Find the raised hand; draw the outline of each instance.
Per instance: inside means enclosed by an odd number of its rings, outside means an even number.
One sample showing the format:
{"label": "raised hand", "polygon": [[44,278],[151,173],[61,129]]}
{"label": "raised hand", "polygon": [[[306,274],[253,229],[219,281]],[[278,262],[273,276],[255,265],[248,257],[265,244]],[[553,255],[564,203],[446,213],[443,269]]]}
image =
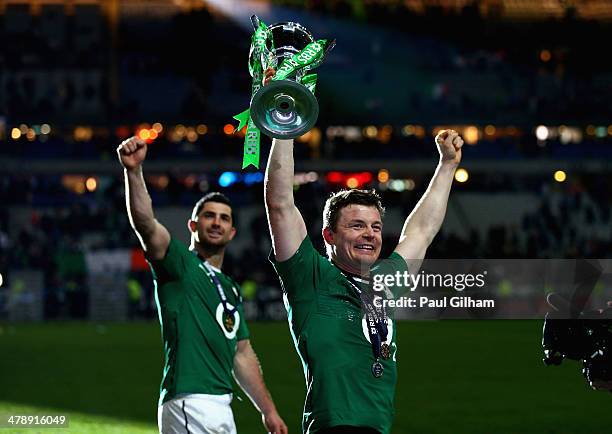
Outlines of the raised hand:
{"label": "raised hand", "polygon": [[458,165],[462,157],[462,153],[461,149],[464,143],[463,139],[459,135],[459,133],[454,130],[443,130],[436,135],[435,141],[441,158],[441,162],[445,163],[446,162]]}
{"label": "raised hand", "polygon": [[140,167],[143,161],[145,160],[147,151],[147,146],[146,142],[135,136],[123,141],[117,148],[118,159],[125,169],[132,170]]}

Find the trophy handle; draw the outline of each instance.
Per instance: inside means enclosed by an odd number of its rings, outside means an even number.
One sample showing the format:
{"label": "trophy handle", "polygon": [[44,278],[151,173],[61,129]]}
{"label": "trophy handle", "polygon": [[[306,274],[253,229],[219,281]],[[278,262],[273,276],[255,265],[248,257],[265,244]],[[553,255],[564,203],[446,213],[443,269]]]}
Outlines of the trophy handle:
{"label": "trophy handle", "polygon": [[335,47],[336,43],[336,39],[332,39],[328,45],[325,50],[324,57]]}
{"label": "trophy handle", "polygon": [[250,18],[253,29],[256,30],[259,28],[260,24],[260,19],[256,16],[258,15],[252,15]]}

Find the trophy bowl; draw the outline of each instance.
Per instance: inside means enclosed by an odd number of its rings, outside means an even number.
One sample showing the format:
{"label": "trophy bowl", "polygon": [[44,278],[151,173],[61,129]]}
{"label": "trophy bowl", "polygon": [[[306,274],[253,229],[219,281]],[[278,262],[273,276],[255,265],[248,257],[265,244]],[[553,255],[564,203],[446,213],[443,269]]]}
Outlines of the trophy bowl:
{"label": "trophy bowl", "polygon": [[271,137],[281,139],[289,139],[298,137],[309,131],[314,125],[318,117],[319,109],[318,103],[312,92],[302,85],[295,81],[287,79],[286,80],[272,81],[267,85],[263,87],[254,95],[251,107],[251,114],[253,121],[262,132]]}

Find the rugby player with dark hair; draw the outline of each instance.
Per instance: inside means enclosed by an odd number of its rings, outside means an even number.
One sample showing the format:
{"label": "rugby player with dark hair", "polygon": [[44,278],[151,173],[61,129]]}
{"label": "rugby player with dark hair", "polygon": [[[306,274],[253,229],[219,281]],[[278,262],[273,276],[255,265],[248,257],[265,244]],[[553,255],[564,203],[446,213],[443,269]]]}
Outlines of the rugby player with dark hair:
{"label": "rugby player with dark hair", "polygon": [[149,261],[155,282],[155,294],[164,347],[164,366],[158,410],[159,433],[236,434],[236,428],[230,404],[233,390],[232,375],[260,412],[267,433],[286,434],[287,428],[277,411],[265,384],[257,357],[249,341],[249,332],[242,307],[239,284],[221,271],[226,246],[236,235],[230,200],[221,193],[209,193],[197,202],[188,223],[191,239],[190,248],[173,238],[165,227],[156,220],[143,176],[142,165],[147,153],[147,144],[139,138],[133,137],[121,143],[117,149],[119,160],[124,168],[126,203],[130,222],[139,239]]}
{"label": "rugby player with dark hair", "polygon": [[[302,361],[307,388],[302,423],[303,433],[337,433],[390,434],[394,411],[394,394],[397,377],[396,360],[397,346],[392,319],[385,310],[374,306],[367,278],[381,267],[395,271],[417,273],[427,249],[443,222],[455,171],[461,159],[463,141],[457,132],[445,129],[434,138],[441,158],[428,188],[405,222],[398,244],[383,266],[377,262],[381,251],[384,207],[375,191],[347,190],[333,194],[324,206],[322,234],[328,255],[324,257],[317,252],[308,236],[306,224],[294,202],[293,191],[294,169],[293,140],[273,140],[265,177],[265,203],[273,247],[271,259],[281,280],[290,328],[296,349]],[[268,70],[266,74],[266,81],[274,74]]]}

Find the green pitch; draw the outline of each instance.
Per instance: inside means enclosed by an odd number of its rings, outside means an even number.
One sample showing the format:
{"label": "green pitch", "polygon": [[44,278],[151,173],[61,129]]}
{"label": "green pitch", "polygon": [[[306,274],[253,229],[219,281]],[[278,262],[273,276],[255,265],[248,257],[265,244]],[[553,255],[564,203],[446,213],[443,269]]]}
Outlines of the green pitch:
{"label": "green pitch", "polygon": [[[605,433],[612,427],[612,394],[590,391],[581,377],[579,364],[569,361],[558,367],[545,368],[541,361],[541,321],[445,321],[441,322],[407,322],[399,324],[399,377],[394,434],[458,433],[474,434],[507,433]],[[144,323],[99,325],[67,323],[50,323],[41,325],[0,325],[0,414],[65,414],[70,416],[70,427],[66,429],[0,429],[0,433],[125,433],[156,433],[156,403],[161,370],[161,345],[158,324]],[[261,359],[266,380],[281,414],[293,433],[298,433],[304,394],[304,383],[299,363],[285,323],[252,323],[253,344]],[[235,400],[233,405],[239,433],[263,433],[258,414],[240,391],[243,402]]]}

